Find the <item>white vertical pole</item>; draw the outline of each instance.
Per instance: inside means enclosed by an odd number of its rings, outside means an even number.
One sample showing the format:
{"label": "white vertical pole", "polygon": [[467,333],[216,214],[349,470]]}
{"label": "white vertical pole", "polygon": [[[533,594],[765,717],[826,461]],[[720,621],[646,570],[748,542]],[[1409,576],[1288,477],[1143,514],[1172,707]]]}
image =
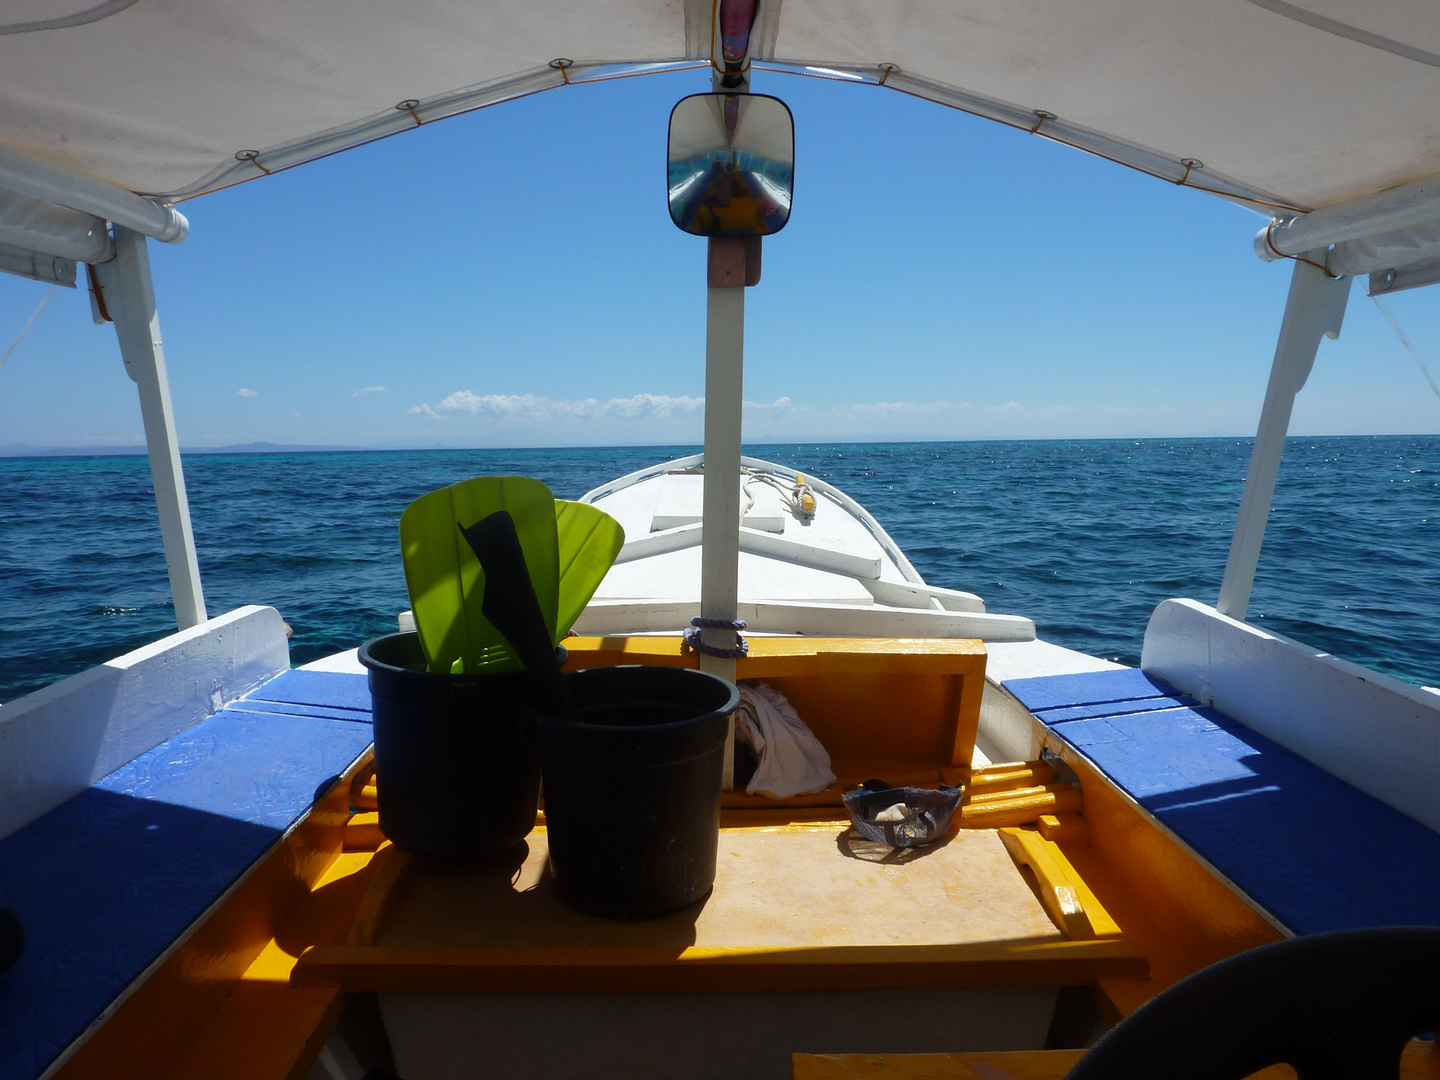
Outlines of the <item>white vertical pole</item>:
{"label": "white vertical pole", "polygon": [[[1218,612],[1243,622],[1247,609],[1296,395],[1309,377],[1322,336],[1338,339],[1350,288],[1350,278],[1333,279],[1319,267],[1296,261],[1281,329],[1217,606]],[[1306,256],[1323,265],[1325,252],[1311,252]]]}
{"label": "white vertical pole", "polygon": [[115,258],[95,266],[107,310],[115,326],[126,371],[138,387],[153,484],[178,627],[183,630],[207,620],[173,415],[145,235],[121,226],[114,226]]}
{"label": "white vertical pole", "polygon": [[[703,512],[702,533],[701,616],[708,619],[736,620],[738,604],[738,584],[741,430],[743,395],[743,356],[745,287],[712,287],[708,288]],[[736,660],[711,657],[701,653],[699,667],[733,682],[736,677]],[[735,648],[736,636],[732,630],[701,630],[701,642],[717,648]],[[724,784],[727,789],[733,784],[733,726],[726,750]]]}

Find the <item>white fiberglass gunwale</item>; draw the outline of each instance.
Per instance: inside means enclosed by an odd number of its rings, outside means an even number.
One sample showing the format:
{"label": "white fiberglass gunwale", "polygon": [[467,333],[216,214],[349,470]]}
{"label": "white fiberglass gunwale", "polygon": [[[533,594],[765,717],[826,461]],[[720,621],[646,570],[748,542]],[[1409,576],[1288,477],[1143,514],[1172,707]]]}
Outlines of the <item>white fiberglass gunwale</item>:
{"label": "white fiberglass gunwale", "polygon": [[[834,486],[809,474],[756,458],[741,456],[741,468],[775,475],[792,484],[803,474],[806,484],[817,494],[828,498],[865,526],[907,581],[923,585],[923,579],[899,547],[879,523],[863,506]],[[698,453],[635,471],[593,489],[581,497],[579,501],[590,504],[644,481],[669,473],[703,466],[704,453]]]}
{"label": "white fiberglass gunwale", "polygon": [[[973,593],[928,585],[891,537],[865,508],[838,488],[798,470],[751,457],[742,457],[738,498],[737,614],[753,633],[838,636],[976,638],[991,641],[1032,641],[1035,624],[1026,617],[987,613],[983,599]],[[633,472],[587,492],[580,500],[611,513],[625,529],[627,544],[575,627],[581,634],[672,633],[685,629],[700,611],[702,591],[703,454],[694,454]],[[796,512],[794,491],[801,480],[815,499],[814,513]]]}

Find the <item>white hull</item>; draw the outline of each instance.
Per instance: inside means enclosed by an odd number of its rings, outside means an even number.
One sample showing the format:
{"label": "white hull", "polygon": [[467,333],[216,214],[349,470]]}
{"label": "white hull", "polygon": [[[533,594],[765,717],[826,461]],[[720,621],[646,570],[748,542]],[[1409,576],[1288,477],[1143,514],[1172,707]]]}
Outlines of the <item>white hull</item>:
{"label": "white hull", "polygon": [[[783,465],[742,457],[738,614],[751,632],[834,636],[970,638],[1005,642],[1034,640],[1034,622],[1024,617],[986,613],[984,601],[977,595],[928,585],[885,531],[863,507],[831,485],[808,477],[804,481],[817,500],[813,516],[795,512],[791,495],[799,474]],[[627,545],[574,629],[586,635],[681,631],[700,610],[703,456],[698,454],[635,472],[587,493],[582,499],[613,515],[625,529]]]}

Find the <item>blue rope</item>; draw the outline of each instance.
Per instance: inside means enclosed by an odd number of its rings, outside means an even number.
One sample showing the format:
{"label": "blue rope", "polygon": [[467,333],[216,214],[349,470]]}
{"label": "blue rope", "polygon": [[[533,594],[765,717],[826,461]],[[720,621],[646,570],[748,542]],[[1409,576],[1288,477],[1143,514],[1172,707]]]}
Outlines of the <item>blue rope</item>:
{"label": "blue rope", "polygon": [[[738,659],[748,655],[749,643],[740,632],[748,626],[744,620],[725,620],[696,617],[691,620],[692,627],[684,632],[683,639],[685,646],[699,653],[717,658],[730,659]],[[703,629],[736,631],[737,647],[728,649],[711,646],[701,641],[701,633]]]}

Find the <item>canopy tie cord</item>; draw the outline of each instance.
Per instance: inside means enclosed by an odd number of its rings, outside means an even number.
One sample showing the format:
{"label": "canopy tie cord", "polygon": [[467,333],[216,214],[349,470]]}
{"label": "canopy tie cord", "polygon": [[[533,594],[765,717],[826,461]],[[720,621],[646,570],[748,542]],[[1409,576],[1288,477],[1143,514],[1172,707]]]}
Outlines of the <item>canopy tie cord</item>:
{"label": "canopy tie cord", "polygon": [[[59,284],[51,286],[34,311],[10,345],[0,357],[0,367],[5,364],[58,293],[60,288]],[[739,626],[744,627],[743,622]]]}
{"label": "canopy tie cord", "polygon": [[235,155],[237,160],[248,161],[258,169],[265,175],[273,175],[272,171],[264,166],[258,159],[258,151],[252,150],[240,150]]}
{"label": "canopy tie cord", "polygon": [[1181,179],[1176,182],[1178,186],[1185,186],[1189,179],[1192,170],[1199,168],[1203,169],[1203,163],[1196,159],[1190,158],[1181,159],[1181,164],[1185,165],[1185,172]]}
{"label": "canopy tie cord", "polygon": [[[686,630],[683,635],[684,645],[693,651],[716,658],[727,659],[738,659],[748,655],[749,643],[740,632],[748,626],[745,620],[727,620],[696,617],[691,620],[691,628]],[[705,629],[716,630],[732,630],[736,633],[737,648],[719,648],[703,643],[700,631]]]}
{"label": "canopy tie cord", "polygon": [[1381,313],[1396,333],[1402,344],[1407,350],[1436,395],[1440,398],[1440,386],[1432,376],[1415,348],[1406,334],[1386,301],[1380,296],[1374,296],[1372,299]]}
{"label": "canopy tie cord", "polygon": [[568,58],[561,57],[548,62],[548,66],[559,71],[565,84],[569,85],[571,80],[568,74],[568,68],[573,65],[573,61]]}
{"label": "canopy tie cord", "polygon": [[892,73],[896,70],[895,65],[888,63],[884,65],[885,69],[884,73],[876,84],[883,87]]}
{"label": "canopy tie cord", "polygon": [[86,263],[88,290],[92,298],[95,312],[98,313],[100,323],[115,321],[108,311],[103,288],[96,277],[94,265]]}
{"label": "canopy tie cord", "polygon": [[1277,258],[1292,260],[1309,265],[1321,271],[1332,280],[1338,280],[1345,276],[1331,273],[1328,267],[1321,263],[1317,262],[1302,255],[1289,255],[1277,249],[1270,238],[1277,223],[1274,219],[1266,226],[1265,237],[1266,245]]}
{"label": "canopy tie cord", "polygon": [[414,120],[417,127],[422,125],[422,121],[418,114],[417,109],[420,103],[418,99],[407,99],[398,103],[395,107],[397,111],[408,111]]}
{"label": "canopy tie cord", "polygon": [[1043,110],[1038,109],[1033,111],[1037,118],[1036,123],[1029,129],[1029,133],[1033,135],[1038,133],[1044,123],[1048,120],[1057,120],[1056,114]]}

